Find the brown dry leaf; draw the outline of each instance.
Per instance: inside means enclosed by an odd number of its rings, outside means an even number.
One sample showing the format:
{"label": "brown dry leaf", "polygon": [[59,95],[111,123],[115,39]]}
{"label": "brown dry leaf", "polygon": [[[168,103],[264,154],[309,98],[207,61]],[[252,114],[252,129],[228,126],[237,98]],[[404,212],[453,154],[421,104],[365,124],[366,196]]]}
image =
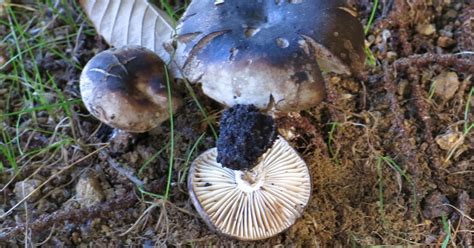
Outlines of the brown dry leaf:
{"label": "brown dry leaf", "polygon": [[[139,45],[147,48],[155,52],[166,63],[170,62],[170,54],[166,49],[171,42],[174,34],[174,27],[173,22],[167,14],[152,4],[145,0],[79,0],[84,11],[92,22],[99,34],[113,47],[120,47],[128,45]],[[172,67],[172,70],[174,75],[178,70]]]}

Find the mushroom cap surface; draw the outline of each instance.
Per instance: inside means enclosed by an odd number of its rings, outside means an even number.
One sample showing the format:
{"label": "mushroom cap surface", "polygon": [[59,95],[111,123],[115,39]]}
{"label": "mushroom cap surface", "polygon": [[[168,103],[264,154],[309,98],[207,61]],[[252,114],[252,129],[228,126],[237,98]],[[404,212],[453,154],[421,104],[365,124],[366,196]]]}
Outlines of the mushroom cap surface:
{"label": "mushroom cap surface", "polygon": [[321,72],[326,70],[349,74],[362,69],[365,60],[364,47],[364,35],[362,26],[346,4],[342,0],[250,1],[224,0],[218,3],[214,0],[196,0],[191,3],[183,16],[177,29],[178,46],[175,58],[182,66],[185,75],[193,82],[201,82],[204,93],[224,105],[231,106],[238,104],[252,104],[263,110],[270,106],[272,110],[285,112],[304,109],[315,105],[324,99],[324,83]]}
{"label": "mushroom cap surface", "polygon": [[260,162],[250,171],[233,170],[222,166],[216,161],[217,153],[216,147],[203,153],[192,163],[188,180],[188,188],[191,199],[198,212],[211,229],[221,234],[241,240],[258,240],[271,237],[289,228],[302,214],[309,201],[311,194],[311,179],[307,165],[297,153],[283,138],[279,137],[271,149],[263,155]]}
{"label": "mushroom cap surface", "polygon": [[[128,46],[120,48],[112,48],[95,55],[86,65],[81,73],[80,84],[81,96],[86,107],[91,114],[106,124],[119,129],[130,132],[145,132],[159,125],[169,118],[169,108],[166,77],[165,72],[165,66],[161,59],[153,52],[145,48],[137,46]],[[181,102],[179,98],[172,96],[172,104],[175,111]]]}

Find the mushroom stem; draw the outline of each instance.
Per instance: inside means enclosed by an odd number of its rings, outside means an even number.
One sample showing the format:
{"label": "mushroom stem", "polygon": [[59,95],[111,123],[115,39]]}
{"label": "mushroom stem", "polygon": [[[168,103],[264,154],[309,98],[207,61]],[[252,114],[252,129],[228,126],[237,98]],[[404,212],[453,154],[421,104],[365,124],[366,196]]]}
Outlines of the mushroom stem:
{"label": "mushroom stem", "polygon": [[114,153],[122,153],[128,151],[131,145],[135,143],[135,140],[138,134],[129,132],[120,129],[114,128],[109,138],[108,137],[108,142],[110,142],[110,150]]}
{"label": "mushroom stem", "polygon": [[255,170],[247,170],[242,172],[236,173],[236,181],[239,185],[239,183],[250,186],[251,187],[255,187],[262,183],[262,173],[260,173]]}

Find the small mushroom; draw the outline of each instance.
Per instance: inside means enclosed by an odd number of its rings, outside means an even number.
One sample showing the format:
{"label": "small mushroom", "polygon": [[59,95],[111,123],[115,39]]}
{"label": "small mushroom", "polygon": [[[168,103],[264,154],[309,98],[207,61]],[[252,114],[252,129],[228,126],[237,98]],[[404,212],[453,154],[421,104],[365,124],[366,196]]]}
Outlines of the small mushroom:
{"label": "small mushroom", "polygon": [[188,180],[189,193],[192,201],[197,210],[209,227],[216,232],[241,240],[257,240],[271,237],[289,228],[302,214],[309,201],[311,193],[311,180],[309,171],[305,162],[297,153],[280,135],[273,145],[261,158],[257,165],[250,170],[234,170],[224,167],[216,161],[217,157],[217,149],[213,148],[203,153],[192,163]]}
{"label": "small mushroom", "polygon": [[[90,113],[104,123],[120,130],[135,133],[145,132],[154,128],[169,118],[169,108],[168,95],[164,64],[156,54],[146,48],[134,46],[119,48],[113,48],[102,52],[93,57],[87,64],[83,70],[80,79],[80,88],[83,101]],[[171,100],[174,111],[182,103],[178,97],[173,96]]]}
{"label": "small mushroom", "polygon": [[183,68],[184,74],[193,82],[200,82],[204,93],[215,100],[227,106],[238,104],[252,104],[261,109],[269,109],[275,112],[297,111],[311,107],[321,102],[325,95],[324,82],[321,71],[330,71],[347,74],[361,70],[365,61],[363,28],[348,5],[343,0],[253,1],[223,1],[216,5],[214,0],[196,0],[191,2],[177,28],[178,42],[176,60]]}

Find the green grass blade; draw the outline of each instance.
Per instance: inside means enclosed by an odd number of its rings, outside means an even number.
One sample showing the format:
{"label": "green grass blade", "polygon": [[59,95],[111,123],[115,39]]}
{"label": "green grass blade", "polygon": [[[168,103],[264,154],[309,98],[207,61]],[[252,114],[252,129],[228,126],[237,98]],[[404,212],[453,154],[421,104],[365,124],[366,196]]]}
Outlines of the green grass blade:
{"label": "green grass blade", "polygon": [[171,185],[172,175],[174,164],[174,120],[173,111],[172,94],[171,89],[170,78],[167,69],[165,65],[165,75],[167,84],[168,102],[169,119],[170,127],[170,138],[169,145],[170,143],[169,152],[169,164],[166,188],[164,197],[167,201],[169,199],[170,185]]}
{"label": "green grass blade", "polygon": [[378,203],[379,209],[379,213],[381,217],[382,222],[383,226],[385,222],[385,216],[384,201],[383,176],[382,165],[383,159],[382,157],[378,157],[376,163],[377,172],[378,178],[378,189],[379,199]]}
{"label": "green grass blade", "polygon": [[379,0],[375,0],[373,5],[372,8],[369,19],[366,26],[364,30],[364,34],[367,35],[372,25],[375,18],[375,17],[379,2]]}
{"label": "green grass blade", "polygon": [[469,124],[470,104],[471,105],[472,100],[471,100],[474,93],[474,87],[472,87],[469,93],[467,100],[466,107],[465,105],[464,118],[465,122],[464,123],[464,134],[467,134],[473,128],[474,124]]}
{"label": "green grass blade", "polygon": [[447,248],[448,246],[448,244],[451,238],[451,233],[449,224],[447,220],[447,218],[443,213],[442,217],[442,221],[444,230],[446,234],[446,236],[443,241],[441,247],[443,248]]}

